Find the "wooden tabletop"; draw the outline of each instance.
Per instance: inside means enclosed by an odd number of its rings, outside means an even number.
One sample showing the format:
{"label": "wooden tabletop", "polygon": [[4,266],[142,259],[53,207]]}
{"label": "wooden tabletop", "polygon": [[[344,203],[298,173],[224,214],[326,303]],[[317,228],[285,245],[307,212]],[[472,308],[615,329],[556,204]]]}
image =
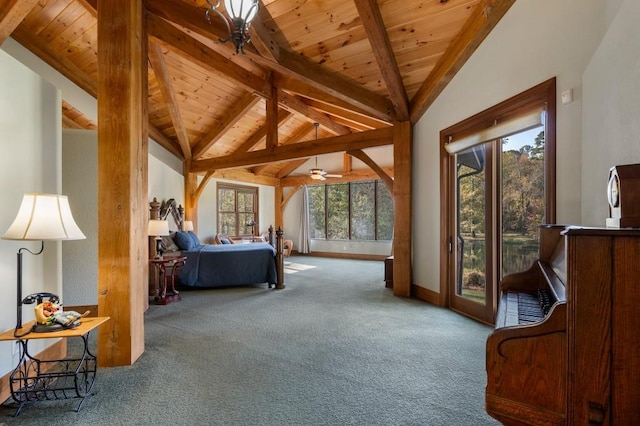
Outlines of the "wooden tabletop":
{"label": "wooden tabletop", "polygon": [[[81,323],[76,327],[50,332],[32,332],[20,338],[16,338],[14,335],[14,329],[8,330],[1,334],[0,335],[0,341],[42,339],[49,338],[72,337],[77,337],[82,336],[109,320],[111,317],[85,317],[80,319]],[[27,332],[34,325],[35,321],[31,321],[18,330],[18,334],[22,334]]]}

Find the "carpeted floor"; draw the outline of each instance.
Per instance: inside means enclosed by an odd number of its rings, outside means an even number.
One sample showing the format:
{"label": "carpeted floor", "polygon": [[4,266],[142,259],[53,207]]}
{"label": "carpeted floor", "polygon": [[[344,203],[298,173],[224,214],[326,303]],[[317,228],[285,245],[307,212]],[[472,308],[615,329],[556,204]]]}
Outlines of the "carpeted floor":
{"label": "carpeted floor", "polygon": [[74,411],[79,400],[48,402],[27,406],[18,418],[12,418],[13,408],[3,407],[0,411],[0,424],[118,425],[497,425],[484,411],[485,361],[485,339],[492,329],[448,310],[437,308],[420,301],[394,297],[383,281],[383,262],[325,259],[299,256],[288,258],[284,290],[267,289],[267,285],[207,290],[182,290],[183,301],[165,306],[151,306],[145,317],[146,351],[132,366],[100,369],[95,386],[96,395],[89,399],[79,414]]}

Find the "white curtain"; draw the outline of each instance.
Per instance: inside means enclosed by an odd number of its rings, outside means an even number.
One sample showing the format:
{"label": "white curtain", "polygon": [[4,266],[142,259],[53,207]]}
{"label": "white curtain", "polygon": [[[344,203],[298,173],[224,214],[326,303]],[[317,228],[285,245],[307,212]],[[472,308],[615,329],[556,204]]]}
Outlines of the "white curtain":
{"label": "white curtain", "polygon": [[307,253],[311,253],[310,244],[310,233],[309,229],[310,223],[309,207],[308,196],[308,188],[305,184],[302,189],[302,208],[300,209],[301,213],[301,222],[298,245],[299,249],[299,253],[305,254]]}

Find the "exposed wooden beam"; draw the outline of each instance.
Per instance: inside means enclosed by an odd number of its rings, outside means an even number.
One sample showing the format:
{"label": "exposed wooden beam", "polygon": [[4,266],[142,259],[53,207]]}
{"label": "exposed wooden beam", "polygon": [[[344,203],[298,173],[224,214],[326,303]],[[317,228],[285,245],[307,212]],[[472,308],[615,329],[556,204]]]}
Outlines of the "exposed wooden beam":
{"label": "exposed wooden beam", "polygon": [[[322,181],[311,179],[308,175],[302,176],[293,176],[280,179],[280,184],[284,187],[303,185],[314,185],[330,183],[340,183],[378,179],[378,175],[371,169],[365,169],[361,170],[357,170],[346,173],[342,173],[342,178],[327,178],[326,180]],[[392,175],[393,173],[392,168],[384,169],[387,174]]]}
{"label": "exposed wooden beam", "polygon": [[[326,92],[383,120],[390,121],[395,120],[395,113],[392,103],[383,96],[376,94],[338,74],[327,70],[314,62],[297,54],[281,49],[278,62],[262,57],[251,44],[245,48],[247,61],[252,61],[268,69],[282,73],[294,79],[303,81],[319,90]],[[220,20],[212,19],[210,25],[204,17],[204,9],[186,3],[180,0],[149,1],[146,8],[153,14],[171,21],[209,39],[226,38],[226,27]],[[227,45],[226,49],[232,49],[232,45]]]}
{"label": "exposed wooden beam", "polygon": [[151,138],[161,146],[180,159],[184,160],[182,152],[177,142],[166,136],[161,130],[154,126],[149,123],[149,129],[148,127],[149,137]]}
{"label": "exposed wooden beam", "polygon": [[261,0],[257,18],[252,21],[250,29],[251,37],[251,42],[255,47],[258,53],[265,58],[278,63],[279,57],[280,47],[273,37],[270,31],[263,23],[266,22],[271,21],[271,16]]}
{"label": "exposed wooden beam", "polygon": [[63,123],[68,124],[70,128],[78,128],[92,130],[96,130],[98,125],[92,120],[88,119],[85,115],[63,99],[62,104],[62,109]]}
{"label": "exposed wooden beam", "polygon": [[279,89],[284,90],[290,93],[299,95],[306,100],[313,100],[321,102],[325,104],[332,105],[341,110],[350,112],[351,116],[356,121],[364,123],[373,122],[380,123],[370,127],[373,128],[378,128],[391,125],[390,119],[382,119],[354,105],[348,103],[300,80],[297,80],[288,76],[281,75],[276,73],[273,77],[273,82]]}
{"label": "exposed wooden beam", "polygon": [[371,119],[371,118],[343,108],[335,104],[321,101],[300,96],[301,101],[307,105],[328,115],[334,117],[334,121],[339,122],[343,122],[347,127],[361,131],[370,130],[378,128],[389,127],[390,124],[379,120]]}
{"label": "exposed wooden beam", "polygon": [[302,185],[298,185],[296,188],[288,192],[289,193],[285,196],[284,197],[281,203],[281,209],[284,210],[286,206],[296,192],[304,186]]}
{"label": "exposed wooden beam", "polygon": [[231,110],[226,112],[223,120],[216,124],[212,130],[195,145],[192,151],[194,158],[199,158],[205,153],[230,129],[250,110],[259,102],[259,98],[250,93],[246,93],[242,98],[235,102]]}
{"label": "exposed wooden beam", "polygon": [[193,62],[210,72],[265,99],[270,99],[271,91],[269,82],[260,77],[255,75],[199,41],[188,35],[165,20],[150,13],[147,19],[147,27],[150,37],[156,42],[180,55]]}
{"label": "exposed wooden beam", "polygon": [[380,178],[382,180],[389,191],[390,194],[393,194],[393,188],[394,182],[392,177],[385,172],[383,168],[373,161],[364,151],[360,150],[352,150],[346,152],[351,156],[356,157],[372,169]]}
{"label": "exposed wooden beam", "polygon": [[304,82],[316,88],[359,108],[380,119],[392,121],[396,118],[394,107],[388,99],[372,92],[362,86],[354,84],[338,73],[330,72],[313,62],[297,54],[283,49],[280,54],[280,63],[276,64],[263,58],[256,58],[256,62],[275,71]]}
{"label": "exposed wooden beam", "polygon": [[149,60],[153,69],[171,119],[182,154],[183,158],[187,159],[191,159],[191,148],[188,133],[183,121],[176,96],[173,87],[162,49],[158,44],[149,41]]}
{"label": "exposed wooden beam", "polygon": [[75,0],[77,1],[84,6],[87,11],[95,18],[97,17],[97,0]]}
{"label": "exposed wooden beam", "polygon": [[[267,129],[265,124],[250,136],[235,150],[234,150],[233,154],[237,153],[250,151],[253,148],[263,139],[266,137]],[[279,110],[278,115],[278,127],[284,123],[288,120],[294,116],[290,112],[283,110]]]}
{"label": "exposed wooden beam", "polygon": [[42,46],[36,34],[30,32],[19,25],[12,34],[13,38],[45,62],[93,97],[97,99],[97,82],[71,61],[63,56],[58,55],[54,56],[49,50]]}
{"label": "exposed wooden beam", "polygon": [[348,154],[350,153],[345,153],[343,156],[343,172],[350,172],[352,169],[352,156]]}
{"label": "exposed wooden beam", "polygon": [[256,184],[272,186],[276,185],[277,180],[274,176],[269,176],[255,175],[245,170],[236,169],[232,170],[219,170],[214,172],[212,176],[219,179],[224,179]]}
{"label": "exposed wooden beam", "polygon": [[0,46],[7,39],[34,7],[38,2],[38,0],[0,0]]}
{"label": "exposed wooden beam", "polygon": [[411,123],[416,123],[445,88],[455,75],[513,4],[516,0],[481,0],[461,30],[440,59],[411,101],[410,118]]}
{"label": "exposed wooden beam", "polygon": [[278,101],[278,91],[276,87],[272,85],[271,99],[266,100],[265,105],[266,131],[266,149],[272,149],[279,145],[278,136],[278,112],[279,108]]}
{"label": "exposed wooden beam", "polygon": [[[314,129],[313,125],[309,123],[304,123],[296,129],[283,141],[282,145],[286,145],[299,142],[305,140],[306,136]],[[255,174],[259,174],[263,172],[270,164],[266,164],[264,165],[260,165],[253,168],[252,171]],[[307,161],[305,159],[303,162]]]}
{"label": "exposed wooden beam", "polygon": [[354,2],[358,11],[359,15],[368,37],[374,55],[388,90],[391,101],[394,105],[398,121],[406,121],[409,117],[409,102],[390,41],[376,0],[358,0]]}
{"label": "exposed wooden beam", "polygon": [[287,177],[288,175],[308,161],[307,157],[302,159],[294,160],[289,162],[282,168],[276,173],[276,177],[280,179]]}
{"label": "exposed wooden beam", "polygon": [[392,144],[393,127],[362,132],[288,145],[279,146],[272,150],[259,150],[203,160],[193,161],[191,172],[204,172],[210,170],[216,170],[243,167],[273,162],[290,160],[335,152],[342,152],[351,150]]}
{"label": "exposed wooden beam", "polygon": [[335,122],[329,116],[310,107],[303,102],[298,98],[285,92],[280,91],[279,100],[280,100],[280,104],[283,108],[295,111],[303,115],[307,119],[312,122],[318,122],[331,132],[337,135],[342,135],[351,133],[351,130],[347,127]]}

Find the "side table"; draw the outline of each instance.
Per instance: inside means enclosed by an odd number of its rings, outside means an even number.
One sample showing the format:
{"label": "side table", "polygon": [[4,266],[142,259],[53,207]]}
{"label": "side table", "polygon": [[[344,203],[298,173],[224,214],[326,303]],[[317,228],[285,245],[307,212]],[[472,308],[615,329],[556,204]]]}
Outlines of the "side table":
{"label": "side table", "polygon": [[[18,364],[12,372],[9,378],[11,397],[18,405],[14,416],[18,416],[25,405],[39,401],[77,398],[81,399],[76,411],[80,411],[86,399],[91,396],[97,370],[97,358],[88,348],[88,336],[91,331],[110,319],[109,317],[85,317],[77,327],[44,333],[32,332],[18,338],[14,336],[14,328],[0,334],[0,341],[18,341],[20,345],[20,356]],[[79,357],[54,360],[45,360],[37,358],[29,353],[28,345],[30,340],[58,338],[71,338],[78,337],[83,340],[83,352]],[[18,330],[18,334],[26,333],[34,324],[33,320]]]}
{"label": "side table", "polygon": [[[186,262],[186,256],[166,256],[159,258],[153,258],[149,260],[157,269],[159,274],[156,287],[155,303],[159,305],[165,305],[172,302],[181,300],[180,294],[175,288],[175,278],[179,271]],[[167,289],[170,284],[170,290]]]}

